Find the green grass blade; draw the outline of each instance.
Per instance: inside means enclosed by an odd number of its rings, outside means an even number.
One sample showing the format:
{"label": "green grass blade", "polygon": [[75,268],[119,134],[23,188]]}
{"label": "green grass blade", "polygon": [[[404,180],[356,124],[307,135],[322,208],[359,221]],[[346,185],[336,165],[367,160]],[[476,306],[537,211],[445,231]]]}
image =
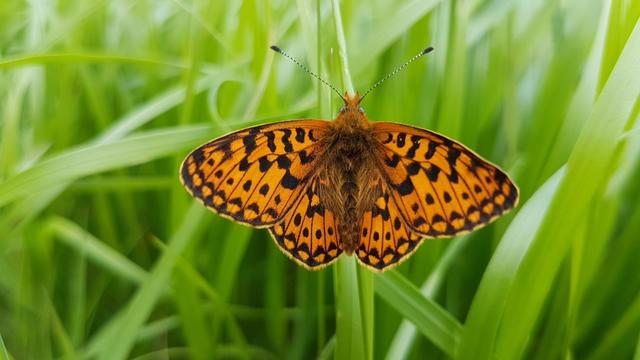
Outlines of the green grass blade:
{"label": "green grass blade", "polygon": [[498,335],[499,327],[499,322],[503,315],[505,298],[514,285],[515,274],[522,265],[523,258],[530,247],[537,229],[540,225],[561,179],[565,175],[563,170],[548,180],[522,207],[505,233],[486,270],[477,292],[466,320],[464,330],[456,358],[463,359],[486,359],[491,358],[494,344]]}
{"label": "green grass blade", "polygon": [[[335,359],[372,359],[373,328],[374,324],[373,313],[372,285],[371,274],[365,274],[359,275],[355,258],[342,256],[338,261],[334,273],[334,282],[336,301],[336,344]],[[340,5],[337,0],[333,0],[332,3],[338,48],[343,76],[343,84],[346,91],[350,95],[355,93],[350,73],[349,63]]]}
{"label": "green grass blade", "polygon": [[172,154],[177,150],[186,148],[203,142],[208,138],[209,126],[192,126],[187,127],[152,130],[141,134],[133,135],[125,139],[103,144],[96,144],[84,145],[46,159],[29,169],[10,178],[0,185],[0,206],[4,205],[13,200],[50,189],[50,185],[73,180],[85,176],[119,168],[138,164]]}
{"label": "green grass blade", "polygon": [[[483,313],[486,321],[475,317],[473,307],[470,315],[467,341],[461,349],[466,358],[489,357],[511,358],[521,356],[526,344],[526,339],[530,336],[551,283],[572,239],[572,233],[591,202],[591,198],[584,194],[592,194],[607,181],[606,170],[612,159],[617,144],[612,140],[620,137],[629,118],[640,93],[640,77],[634,76],[640,69],[640,64],[636,60],[640,55],[640,26],[637,25],[595,106],[591,116],[585,125],[567,165],[567,171],[539,228],[532,228],[536,235],[519,266],[509,271],[517,271],[514,278],[509,277],[513,284],[509,292],[490,291],[496,295],[494,300],[482,305],[483,309],[477,309],[477,314]],[[495,335],[494,341],[482,336],[482,344],[469,338],[481,332]],[[489,315],[488,307],[504,308],[503,316]],[[483,297],[479,296],[475,303],[482,301]],[[595,146],[599,151],[593,153]]]}
{"label": "green grass blade", "polygon": [[[440,0],[413,0],[398,6],[398,3],[390,3],[390,9],[386,16],[376,19],[375,26],[363,37],[361,46],[354,47],[353,56],[358,61],[353,73],[358,74],[378,56],[394,42],[407,33],[413,25],[428,14],[435,8],[445,1]],[[422,47],[426,47],[429,39],[425,38]],[[432,44],[437,48],[445,44]],[[412,52],[418,51],[421,49],[413,49]]]}
{"label": "green grass blade", "polygon": [[[567,163],[567,173],[561,184],[529,252],[523,262],[523,266],[516,276],[515,288],[506,304],[502,326],[510,330],[496,343],[496,353],[498,357],[511,358],[520,356],[527,339],[530,335],[552,281],[566,251],[571,243],[572,233],[588,209],[591,199],[587,194],[592,194],[608,180],[607,171],[614,155],[617,144],[613,139],[620,139],[640,95],[640,77],[636,75],[640,70],[640,26],[639,20],[594,107],[593,111],[582,132]],[[523,314],[522,309],[529,310]],[[597,147],[598,151],[592,151]]]}
{"label": "green grass blade", "polygon": [[358,282],[358,295],[360,299],[360,307],[362,323],[362,333],[366,359],[373,359],[374,349],[374,330],[375,326],[374,319],[374,274],[369,269],[359,266],[357,270]]}
{"label": "green grass blade", "polygon": [[444,352],[450,356],[454,356],[462,331],[462,325],[450,314],[435,302],[424,297],[415,286],[396,271],[392,270],[375,276],[375,289],[377,294],[404,317],[412,322],[418,330]]}
{"label": "green grass blade", "polygon": [[5,346],[3,338],[1,334],[0,335],[0,360],[8,360],[13,359],[9,354]]}
{"label": "green grass blade", "polygon": [[366,353],[363,334],[364,329],[361,315],[362,313],[358,290],[359,286],[356,266],[358,266],[354,257],[341,256],[334,267],[334,291],[336,299],[336,345],[334,355],[336,359],[366,359]]}
{"label": "green grass blade", "polygon": [[170,251],[164,252],[151,271],[148,280],[142,285],[129,303],[123,310],[123,314],[113,326],[114,332],[109,333],[99,352],[99,359],[126,359],[131,350],[138,332],[147,320],[172,273],[177,260],[174,254],[180,254],[190,240],[204,217],[205,211],[199,203],[193,203],[184,217],[182,222],[170,241],[168,246]]}
{"label": "green grass blade", "polygon": [[45,223],[44,227],[49,229],[64,243],[80,252],[84,253],[86,257],[105,269],[110,273],[137,284],[143,284],[148,277],[148,273],[138,265],[132,262],[121,254],[114,250],[81,227],[65,218],[54,216]]}

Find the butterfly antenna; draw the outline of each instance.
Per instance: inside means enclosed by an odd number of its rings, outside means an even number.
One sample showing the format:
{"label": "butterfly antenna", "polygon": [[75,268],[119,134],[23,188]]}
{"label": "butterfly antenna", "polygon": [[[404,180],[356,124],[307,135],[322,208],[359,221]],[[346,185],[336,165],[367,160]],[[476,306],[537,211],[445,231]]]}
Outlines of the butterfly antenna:
{"label": "butterfly antenna", "polygon": [[419,53],[391,72],[381,79],[368,89],[360,99],[361,102],[369,93],[380,85],[387,80],[401,71],[411,63],[423,56],[434,50],[433,47],[428,47]]}
{"label": "butterfly antenna", "polygon": [[282,55],[287,58],[293,62],[303,70],[323,83],[331,88],[335,92],[339,95],[342,100],[346,103],[346,101],[339,91],[331,84],[323,79],[319,76],[313,72],[309,70],[309,69],[294,58],[282,50],[282,49],[275,45],[271,45],[270,49]]}

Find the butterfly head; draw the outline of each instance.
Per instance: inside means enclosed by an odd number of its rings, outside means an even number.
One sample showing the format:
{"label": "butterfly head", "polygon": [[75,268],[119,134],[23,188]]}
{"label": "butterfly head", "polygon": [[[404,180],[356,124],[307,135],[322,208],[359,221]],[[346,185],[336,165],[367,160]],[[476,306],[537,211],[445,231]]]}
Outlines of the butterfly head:
{"label": "butterfly head", "polygon": [[364,109],[360,105],[362,98],[358,92],[354,94],[348,94],[346,91],[345,94],[342,98],[344,102],[344,106],[340,110],[340,114],[347,114],[364,115]]}

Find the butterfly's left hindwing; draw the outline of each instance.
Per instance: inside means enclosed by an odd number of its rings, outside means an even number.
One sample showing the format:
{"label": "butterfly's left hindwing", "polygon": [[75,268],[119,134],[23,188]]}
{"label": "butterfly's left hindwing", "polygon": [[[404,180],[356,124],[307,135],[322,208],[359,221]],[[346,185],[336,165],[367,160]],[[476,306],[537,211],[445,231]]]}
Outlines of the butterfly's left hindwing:
{"label": "butterfly's left hindwing", "polygon": [[281,220],[303,192],[318,160],[319,142],[326,130],[328,122],[319,120],[295,120],[253,127],[234,132],[214,140],[194,150],[184,161],[181,168],[181,180],[188,191],[210,209],[235,221],[256,227],[264,227],[273,225]]}
{"label": "butterfly's left hindwing", "polygon": [[340,235],[338,231],[337,221],[332,212],[328,210],[322,202],[318,194],[319,180],[320,174],[308,186],[281,222],[272,227],[269,231],[276,243],[284,253],[307,269],[319,269],[335,261],[342,251],[340,244]]}
{"label": "butterfly's left hindwing", "polygon": [[452,236],[473,230],[489,223],[515,206],[518,200],[518,189],[503,171],[480,157],[462,145],[439,134],[425,130],[395,123],[377,122],[373,124],[373,136],[379,141],[378,152],[381,160],[379,166],[387,182],[394,201],[408,226],[416,233],[426,237],[443,237]]}

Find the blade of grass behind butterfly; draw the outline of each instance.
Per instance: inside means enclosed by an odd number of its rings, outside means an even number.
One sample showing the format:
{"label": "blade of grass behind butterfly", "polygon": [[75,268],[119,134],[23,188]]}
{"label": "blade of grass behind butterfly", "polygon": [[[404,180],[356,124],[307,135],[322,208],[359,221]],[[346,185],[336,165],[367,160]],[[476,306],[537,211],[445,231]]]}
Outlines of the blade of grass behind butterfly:
{"label": "blade of grass behind butterfly", "polygon": [[[342,255],[334,267],[334,282],[336,301],[336,350],[335,355],[336,359],[373,359],[371,351],[373,342],[373,295],[372,274],[368,271],[362,271],[358,272],[355,258]],[[344,88],[348,94],[354,94],[354,89],[350,74],[347,50],[339,4],[338,0],[333,0],[332,4],[339,54],[343,76]]]}
{"label": "blade of grass behind butterfly", "polygon": [[500,318],[502,314],[502,307],[499,301],[500,294],[507,292],[513,280],[513,273],[520,263],[532,240],[533,234],[542,220],[560,180],[564,175],[564,168],[559,171],[534,193],[528,201],[522,205],[520,210],[503,236],[486,270],[470,309],[456,355],[456,359],[490,359],[490,349],[495,338],[497,330],[497,325],[490,327],[485,325],[491,318]]}
{"label": "blade of grass behind butterfly", "polygon": [[[388,9],[383,16],[375,17],[375,23],[371,25],[371,31],[367,32],[358,42],[354,42],[352,49],[352,57],[358,60],[353,70],[355,75],[358,75],[377,58],[386,49],[395,41],[402,36],[419,20],[440,4],[444,2],[443,0],[413,0],[398,7],[398,2],[388,2]],[[367,2],[362,2],[368,6]]]}
{"label": "blade of grass behind butterfly", "polygon": [[147,320],[172,273],[177,260],[174,254],[181,254],[184,249],[193,238],[204,217],[205,211],[199,203],[194,202],[184,216],[180,225],[173,235],[168,245],[170,251],[164,252],[151,270],[148,280],[141,286],[133,297],[117,316],[120,315],[116,323],[109,327],[112,331],[105,334],[105,338],[99,353],[98,360],[123,359],[127,358],[135,341],[135,336]]}
{"label": "blade of grass behind butterfly", "polygon": [[462,334],[462,326],[453,316],[434,301],[423,296],[415,286],[394,269],[376,276],[375,283],[376,293],[404,317],[414,323],[418,329],[440,349],[450,357],[454,355]]}
{"label": "blade of grass behind butterfly", "polygon": [[104,144],[81,145],[48,158],[28,169],[8,179],[0,185],[0,207],[14,200],[23,198],[27,195],[41,193],[51,184],[72,181],[80,177],[149,161],[172,153],[179,149],[193,146],[208,139],[209,126],[194,126],[187,127],[152,130],[128,137],[122,140]]}
{"label": "blade of grass behind butterfly", "polygon": [[[119,140],[131,132],[156,118],[161,114],[171,109],[183,101],[185,94],[185,89],[178,87],[167,90],[144,104],[132,110],[120,119],[106,131],[100,135],[92,143],[105,144]],[[18,230],[32,219],[61,194],[69,184],[53,183],[44,178],[40,187],[47,190],[41,193],[31,194],[27,197],[14,202],[0,220],[0,233],[10,234]],[[199,92],[212,87],[208,75],[198,81],[197,88]],[[229,72],[229,76],[234,77],[233,72]],[[0,238],[0,242],[8,237]],[[59,184],[51,187],[50,184]],[[220,86],[220,82],[214,86]]]}
{"label": "blade of grass behind butterfly", "polygon": [[[325,346],[327,336],[326,331],[325,299],[326,280],[327,276],[324,271],[316,278],[317,298],[316,304],[317,312],[317,355],[322,358],[323,349]],[[322,46],[322,21],[321,0],[316,0],[315,8],[316,32],[316,64],[319,76],[323,77]],[[318,118],[321,119],[328,118],[329,109],[323,108],[323,103],[331,104],[331,98],[332,94],[331,89],[327,89],[319,79],[316,83]],[[327,98],[327,102],[323,102],[323,96]],[[330,77],[331,71],[329,72],[327,77]]]}
{"label": "blade of grass behind butterfly", "polygon": [[[568,162],[567,173],[554,197],[544,220],[540,225],[532,245],[526,252],[515,268],[511,268],[509,280],[501,279],[483,280],[479,291],[481,295],[485,286],[495,286],[501,283],[511,287],[511,291],[503,291],[491,301],[484,303],[485,298],[477,296],[468,318],[468,329],[463,354],[471,358],[486,357],[512,358],[520,356],[534,327],[550,285],[572,239],[571,233],[587,209],[592,196],[583,196],[594,192],[608,178],[606,169],[611,160],[617,143],[611,139],[617,139],[623,130],[640,93],[640,79],[636,76],[640,69],[640,65],[636,60],[640,55],[640,22],[638,22],[622,53],[581,134]],[[494,307],[505,308],[501,316],[478,316],[481,310],[487,313]],[[491,262],[505,261],[497,252]],[[511,239],[505,238],[499,247],[507,246]],[[480,332],[486,335],[471,339]],[[592,151],[597,146],[598,152]]]}
{"label": "blade of grass behind butterfly", "polygon": [[[212,282],[214,287],[220,295],[223,301],[228,301],[234,286],[241,262],[252,234],[254,233],[253,229],[243,226],[237,225],[227,226],[227,231],[220,256],[217,258],[220,262],[217,264],[215,273]],[[213,314],[212,322],[213,332],[210,336],[211,345],[214,352],[220,336],[222,322],[223,318],[217,314]]]}
{"label": "blade of grass behind butterfly", "polygon": [[[470,235],[466,235],[459,238],[452,240],[452,243],[444,251],[433,270],[420,288],[420,292],[423,297],[427,299],[433,299],[441,287],[445,279],[446,275],[454,260],[461,252],[474,236]],[[385,358],[389,360],[398,359],[407,359],[412,349],[418,334],[416,326],[409,319],[404,319],[398,328],[389,347]],[[429,328],[428,324],[423,324],[421,328]],[[391,303],[396,302],[392,299]],[[405,295],[410,297],[410,294]]]}
{"label": "blade of grass behind butterfly", "polygon": [[0,360],[9,360],[14,358],[10,356],[5,346],[2,334],[0,334]]}
{"label": "blade of grass behind butterfly", "polygon": [[620,318],[615,325],[608,329],[603,337],[599,339],[597,346],[587,359],[600,360],[624,358],[630,353],[629,347],[633,347],[633,341],[640,332],[640,293],[629,306],[627,310]]}
{"label": "blade of grass behind butterfly", "polygon": [[462,125],[462,117],[464,105],[466,62],[466,32],[469,15],[469,11],[467,1],[455,0],[451,2],[451,20],[449,23],[449,41],[448,46],[446,72],[439,116],[437,129],[446,135],[455,138],[459,138],[460,132]]}
{"label": "blade of grass behind butterfly", "polygon": [[[573,224],[577,224],[592,202],[591,196],[583,196],[595,192],[610,176],[607,170],[614,158],[617,142],[612,139],[619,139],[633,113],[635,104],[640,94],[640,65],[637,61],[640,56],[640,21],[637,21],[633,32],[627,41],[625,47],[603,89],[569,159],[567,177],[561,187],[565,191],[559,191],[547,217],[541,228],[531,253],[526,257],[522,271],[515,275],[521,280],[516,282],[517,289],[507,303],[502,325],[509,329],[509,335],[499,339],[496,349],[499,357],[508,357],[516,356],[521,352],[525,341],[534,327],[537,313],[541,307],[555,272],[570,241]],[[515,314],[515,308],[521,309],[525,308],[532,309],[522,317]],[[534,286],[522,287],[534,277]],[[598,146],[597,153],[591,150]]]}

